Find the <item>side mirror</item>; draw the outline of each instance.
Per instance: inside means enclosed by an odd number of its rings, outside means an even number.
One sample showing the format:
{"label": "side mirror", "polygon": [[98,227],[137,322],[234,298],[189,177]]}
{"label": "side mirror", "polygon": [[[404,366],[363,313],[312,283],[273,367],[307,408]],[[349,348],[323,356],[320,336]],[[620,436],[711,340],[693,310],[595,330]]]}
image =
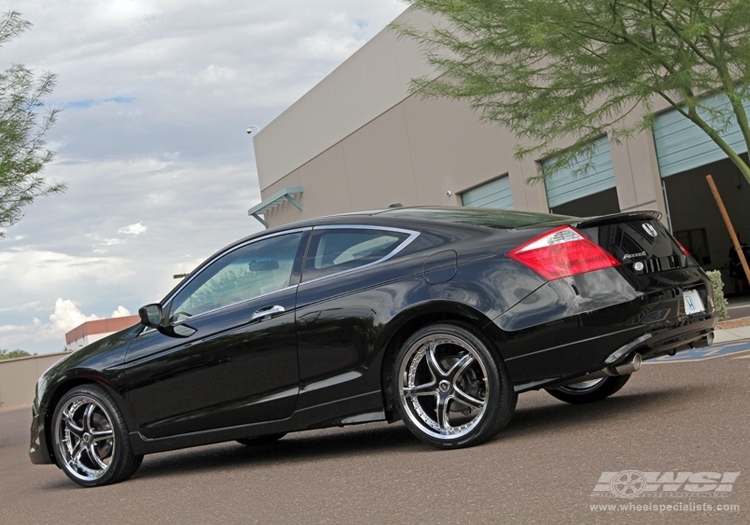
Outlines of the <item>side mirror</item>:
{"label": "side mirror", "polygon": [[147,327],[154,328],[165,335],[172,337],[182,338],[192,336],[197,330],[184,324],[173,325],[166,322],[161,305],[156,303],[145,306],[139,309],[139,313],[141,324]]}
{"label": "side mirror", "polygon": [[141,322],[144,326],[152,328],[157,328],[161,326],[163,322],[163,312],[160,304],[154,303],[142,307],[138,310]]}

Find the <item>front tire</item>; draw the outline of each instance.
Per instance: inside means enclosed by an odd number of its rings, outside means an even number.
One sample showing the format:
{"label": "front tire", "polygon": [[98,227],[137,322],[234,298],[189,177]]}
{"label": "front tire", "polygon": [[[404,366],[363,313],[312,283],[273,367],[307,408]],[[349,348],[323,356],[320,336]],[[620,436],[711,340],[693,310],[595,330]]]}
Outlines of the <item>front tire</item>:
{"label": "front tire", "polygon": [[55,456],[58,464],[69,478],[80,485],[87,487],[99,486],[119,482],[133,475],[142,462],[143,456],[133,454],[128,437],[128,430],[123,417],[114,400],[103,388],[97,385],[82,385],[69,390],[57,404],[52,421],[52,443]]}
{"label": "front tire", "polygon": [[568,385],[552,389],[545,389],[549,394],[562,401],[573,404],[582,404],[596,402],[604,399],[612,395],[621,389],[629,379],[631,374],[608,377]]}
{"label": "front tire", "polygon": [[396,405],[403,421],[416,437],[433,446],[446,449],[473,446],[494,437],[510,420],[517,398],[503,364],[482,338],[465,326],[441,323],[428,326],[418,331],[405,342],[395,358],[393,380]]}

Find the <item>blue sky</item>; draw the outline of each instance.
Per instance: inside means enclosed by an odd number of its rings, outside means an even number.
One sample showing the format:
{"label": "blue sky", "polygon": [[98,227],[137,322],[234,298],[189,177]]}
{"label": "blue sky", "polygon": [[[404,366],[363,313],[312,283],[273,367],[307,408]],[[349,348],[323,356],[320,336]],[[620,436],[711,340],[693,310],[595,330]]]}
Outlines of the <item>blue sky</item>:
{"label": "blue sky", "polygon": [[0,348],[42,353],[60,351],[64,345],[64,333],[86,320],[136,312],[141,305],[161,299],[175,283],[171,275],[190,271],[202,260],[231,241],[259,230],[261,226],[246,215],[247,209],[260,201],[252,142],[245,131],[250,124],[263,127],[353,53],[407,7],[399,0],[258,0],[247,2],[224,0],[57,0],[10,1],[4,10],[15,9],[34,25],[29,31],[0,49],[1,69],[20,62],[36,72],[51,71],[58,75],[57,87],[46,102],[63,110],[47,137],[49,147],[57,152],[56,160],[45,169],[43,176],[68,183],[67,194],[38,200],[17,225],[4,229],[6,238],[0,241]]}

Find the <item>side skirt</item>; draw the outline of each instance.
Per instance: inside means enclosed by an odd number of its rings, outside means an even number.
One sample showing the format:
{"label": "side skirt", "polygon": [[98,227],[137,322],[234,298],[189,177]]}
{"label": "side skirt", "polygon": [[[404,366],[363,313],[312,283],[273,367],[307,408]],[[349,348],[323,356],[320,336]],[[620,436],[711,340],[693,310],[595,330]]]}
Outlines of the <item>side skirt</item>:
{"label": "side skirt", "polygon": [[307,408],[294,412],[289,418],[182,434],[152,439],[146,437],[139,431],[130,432],[129,437],[135,454],[147,454],[204,445],[269,434],[289,432],[386,420],[381,390],[378,390],[356,396]]}

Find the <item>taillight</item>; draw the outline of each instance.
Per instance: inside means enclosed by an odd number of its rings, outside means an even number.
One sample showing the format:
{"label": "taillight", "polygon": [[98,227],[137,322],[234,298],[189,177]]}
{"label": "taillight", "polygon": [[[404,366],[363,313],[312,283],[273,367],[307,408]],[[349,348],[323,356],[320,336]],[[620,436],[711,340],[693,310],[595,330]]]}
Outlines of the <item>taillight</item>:
{"label": "taillight", "polygon": [[690,255],[689,251],[685,248],[683,244],[677,239],[675,239],[676,242],[680,249],[684,255],[689,257]]}
{"label": "taillight", "polygon": [[549,280],[617,266],[621,264],[615,257],[571,227],[563,226],[542,235],[508,252],[508,257],[528,267]]}

